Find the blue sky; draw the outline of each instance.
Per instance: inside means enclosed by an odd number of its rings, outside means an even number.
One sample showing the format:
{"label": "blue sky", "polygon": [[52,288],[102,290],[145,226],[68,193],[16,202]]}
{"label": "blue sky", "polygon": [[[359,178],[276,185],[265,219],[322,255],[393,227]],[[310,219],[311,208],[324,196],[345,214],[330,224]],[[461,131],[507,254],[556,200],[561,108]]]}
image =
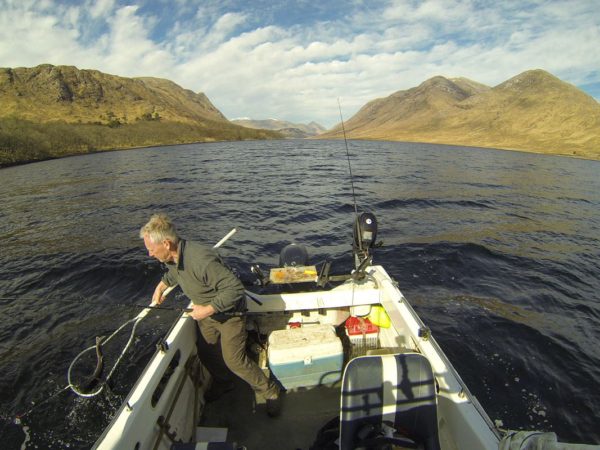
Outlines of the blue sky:
{"label": "blue sky", "polygon": [[338,97],[346,120],[368,101],[416,86],[432,76],[464,77],[493,86],[528,69],[543,68],[600,100],[600,6],[596,0],[537,0],[533,1],[443,0],[334,1],[196,0],[84,0],[80,1],[32,0],[0,0],[0,67],[29,67],[44,63],[75,66],[123,76],[153,76],[171,79],[185,88],[204,93],[228,118],[249,117],[257,119],[273,118],[306,123],[314,120],[329,128],[339,122]]}

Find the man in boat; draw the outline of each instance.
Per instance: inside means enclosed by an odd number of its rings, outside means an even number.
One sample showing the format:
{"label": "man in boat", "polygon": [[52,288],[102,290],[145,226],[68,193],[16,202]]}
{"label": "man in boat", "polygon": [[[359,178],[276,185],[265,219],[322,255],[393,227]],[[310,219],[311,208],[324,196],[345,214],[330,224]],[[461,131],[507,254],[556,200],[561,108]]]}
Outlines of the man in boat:
{"label": "man in boat", "polygon": [[167,288],[178,284],[193,304],[193,310],[189,314],[198,324],[201,334],[207,344],[203,361],[213,376],[215,382],[207,395],[209,400],[214,399],[232,388],[232,383],[219,367],[220,356],[230,370],[249,384],[255,392],[266,399],[267,413],[271,416],[278,416],[280,408],[280,390],[277,384],[267,378],[257,364],[246,353],[246,337],[245,318],[239,315],[235,316],[231,314],[245,309],[245,292],[243,284],[223,263],[217,252],[199,243],[180,238],[173,223],[166,214],[156,214],[140,229],[140,235],[150,256],[165,264],[168,270],[156,287],[151,301],[161,305],[165,298],[163,294]]}

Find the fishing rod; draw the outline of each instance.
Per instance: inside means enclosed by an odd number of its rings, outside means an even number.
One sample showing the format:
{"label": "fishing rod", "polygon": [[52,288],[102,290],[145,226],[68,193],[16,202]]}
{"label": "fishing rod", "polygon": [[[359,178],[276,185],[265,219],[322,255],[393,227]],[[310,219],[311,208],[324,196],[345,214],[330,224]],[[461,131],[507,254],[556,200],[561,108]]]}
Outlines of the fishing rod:
{"label": "fishing rod", "polygon": [[363,212],[359,217],[354,183],[348,143],[340,101],[338,97],[338,105],[345,146],[349,171],[355,217],[354,226],[354,237],[353,252],[355,259],[355,270],[353,274],[353,279],[360,279],[364,274],[364,269],[371,263],[371,259],[368,249],[375,246],[377,231],[377,218],[371,213]]}
{"label": "fishing rod", "polygon": [[[36,302],[54,299],[61,299],[66,297],[63,295],[58,294],[52,295],[53,294],[44,296],[18,295],[0,295],[0,300],[19,300],[36,301]],[[142,308],[161,309],[166,309],[177,310],[187,312],[192,311],[180,308],[157,307],[149,305],[134,304],[134,305],[119,303],[112,303],[111,306],[118,306]],[[234,228],[216,244],[212,247],[215,249],[221,247],[231,236],[237,232],[237,228]],[[87,300],[88,298],[84,296],[75,294],[71,294],[68,298],[83,300]],[[167,295],[178,285],[175,285],[168,288],[163,292],[163,296]]]}
{"label": "fishing rod", "polygon": [[355,191],[351,164],[348,145],[345,128],[344,120],[342,115],[341,104],[338,97],[338,105],[343,134],[345,146],[348,165],[349,169],[351,186],[353,202],[355,214],[355,218],[358,218],[358,212]]}
{"label": "fishing rod", "polygon": [[[185,313],[189,313],[193,311],[193,308],[173,307],[165,306],[138,304],[114,303],[110,303],[110,306],[119,307],[134,308],[138,309],[141,308],[155,310],[160,310],[173,311]],[[4,299],[17,300],[29,300],[36,301],[47,300],[54,297],[49,296],[45,297],[36,297],[18,296],[4,297],[0,296],[0,300]],[[249,299],[262,306],[262,302],[251,292],[245,289],[245,294]],[[85,300],[88,298],[81,296],[75,296],[72,298],[77,298]],[[177,285],[171,287],[168,292],[165,290],[168,295]]]}
{"label": "fishing rod", "polygon": [[[362,239],[356,237],[357,233],[358,236],[362,235],[359,218],[352,170],[350,156],[344,121],[339,97],[337,98],[340,117],[344,140],[349,171],[353,202],[355,217],[354,223],[355,225],[355,241],[358,245],[358,249],[362,256],[364,253],[363,244]],[[362,263],[359,256],[355,253],[355,268],[361,267]]]}
{"label": "fishing rod", "polygon": [[[148,309],[152,309],[173,311],[177,311],[187,313],[193,312],[193,308],[188,307],[186,308],[169,307],[161,306],[156,306],[137,304],[130,305],[124,304],[118,304],[118,306],[134,307],[137,308],[139,307]],[[262,307],[262,302],[252,293],[246,290],[244,292],[247,297]],[[224,312],[224,314],[237,315],[241,315],[238,313],[230,313]]]}

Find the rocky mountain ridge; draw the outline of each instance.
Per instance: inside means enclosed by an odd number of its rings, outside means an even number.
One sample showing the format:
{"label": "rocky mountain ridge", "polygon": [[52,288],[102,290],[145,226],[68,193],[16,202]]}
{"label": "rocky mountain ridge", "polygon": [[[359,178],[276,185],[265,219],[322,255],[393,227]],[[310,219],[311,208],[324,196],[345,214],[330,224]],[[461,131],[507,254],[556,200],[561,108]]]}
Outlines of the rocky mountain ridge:
{"label": "rocky mountain ridge", "polygon": [[[387,97],[374,100],[365,105],[345,123],[347,137],[351,139],[373,139],[424,142],[520,150],[600,159],[600,105],[595,99],[573,86],[542,70],[533,70],[524,72],[494,87],[489,87],[464,78],[450,79],[440,76],[434,77],[411,89],[396,92]],[[318,138],[340,138],[342,129],[339,125]]]}
{"label": "rocky mountain ridge", "polygon": [[181,87],[169,80],[148,77],[128,78],[107,74],[94,70],[80,70],[72,66],[54,66],[46,64],[31,68],[0,68],[0,98],[2,102],[0,117],[16,116],[20,118],[40,122],[62,120],[68,123],[91,123],[106,120],[108,113],[126,124],[149,116],[169,121],[193,123],[199,120],[228,121],[203,93],[196,93]]}
{"label": "rocky mountain ridge", "polygon": [[259,129],[266,129],[281,132],[285,137],[296,138],[303,138],[317,135],[326,131],[326,128],[319,124],[313,121],[308,124],[302,124],[294,123],[277,119],[256,119],[242,118],[240,119],[233,119],[232,122],[233,123],[250,128]]}

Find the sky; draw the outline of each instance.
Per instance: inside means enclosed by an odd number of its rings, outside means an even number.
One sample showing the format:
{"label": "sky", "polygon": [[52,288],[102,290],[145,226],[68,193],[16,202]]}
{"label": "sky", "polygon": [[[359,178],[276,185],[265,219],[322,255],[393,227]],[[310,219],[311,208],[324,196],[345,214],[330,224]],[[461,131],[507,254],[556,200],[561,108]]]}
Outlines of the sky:
{"label": "sky", "polygon": [[339,102],[345,121],[369,101],[411,88],[434,76],[463,77],[492,86],[530,69],[543,69],[600,100],[600,3],[596,0],[350,0],[344,1],[314,0],[78,0],[0,0],[0,67],[32,67],[40,64],[69,65],[127,77],[150,76],[170,79],[186,89],[204,93],[227,118],[277,119],[300,123],[315,121],[328,128],[340,122]]}

